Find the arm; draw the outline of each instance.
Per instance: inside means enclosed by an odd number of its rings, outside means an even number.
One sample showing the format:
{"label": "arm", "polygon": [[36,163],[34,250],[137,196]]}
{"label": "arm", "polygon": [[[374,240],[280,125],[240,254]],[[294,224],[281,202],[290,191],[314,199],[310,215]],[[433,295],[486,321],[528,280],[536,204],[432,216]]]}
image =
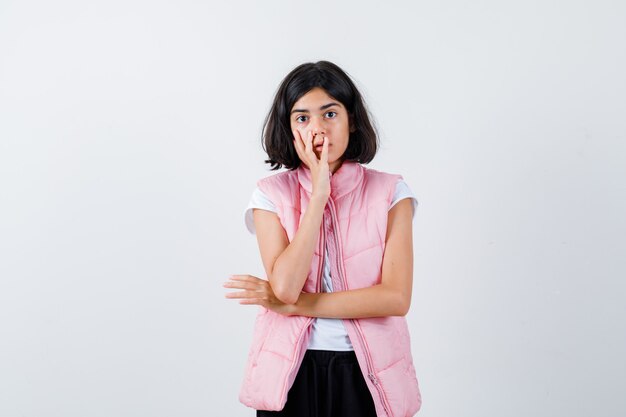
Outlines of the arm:
{"label": "arm", "polygon": [[[267,281],[251,275],[233,275],[228,282],[224,283],[224,287],[240,289],[244,291],[226,294],[227,298],[240,299],[240,304],[257,304],[283,315],[297,315],[313,317],[340,318],[356,318],[390,316],[401,316],[407,313],[410,305],[412,286],[413,255],[412,248],[412,207],[409,199],[403,199],[389,211],[385,251],[383,255],[382,277],[381,283],[367,288],[328,293],[301,293],[294,304],[284,302],[278,298],[272,285]],[[277,229],[284,230],[282,228],[279,223]]]}
{"label": "arm", "polygon": [[411,303],[413,264],[412,227],[412,204],[409,198],[405,198],[398,203],[389,211],[385,251],[383,256],[382,275],[381,283],[371,287],[352,290],[328,293],[302,293],[290,314],[314,317],[337,318],[357,318],[387,316],[402,316],[407,314]]}
{"label": "arm", "polygon": [[276,214],[266,210],[254,209],[253,214],[259,248],[266,273],[275,296],[281,301],[287,304],[293,304],[298,300],[307,277],[318,237],[325,205],[328,198],[313,195],[310,201],[301,223],[291,242],[289,242],[285,231]]}
{"label": "arm", "polygon": [[298,300],[307,277],[315,247],[317,242],[324,209],[330,195],[330,176],[328,160],[328,140],[324,137],[322,153],[319,159],[313,151],[313,132],[309,130],[303,139],[299,130],[293,129],[294,137],[293,144],[298,156],[311,172],[312,184],[312,194],[302,220],[291,242],[289,242],[285,232],[276,215],[258,210],[253,211],[254,220],[261,254],[273,295],[280,301],[287,304],[293,304]]}

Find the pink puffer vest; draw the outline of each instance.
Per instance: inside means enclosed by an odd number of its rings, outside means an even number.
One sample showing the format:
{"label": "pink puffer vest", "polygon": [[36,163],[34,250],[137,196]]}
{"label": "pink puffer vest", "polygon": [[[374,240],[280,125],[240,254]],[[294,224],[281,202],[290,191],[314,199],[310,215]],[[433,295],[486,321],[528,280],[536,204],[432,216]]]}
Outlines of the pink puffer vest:
{"label": "pink puffer vest", "polygon": [[[338,291],[368,287],[381,282],[383,252],[384,254],[388,211],[399,175],[390,174],[366,168],[358,163],[346,161],[331,177],[331,195],[325,208],[320,233],[308,276],[303,288],[303,292],[320,292],[324,250],[324,245],[328,245],[333,290]],[[365,379],[373,398],[378,416],[399,417],[413,417],[421,407],[421,396],[412,359],[409,333],[405,317],[400,316],[343,320]],[[254,332],[239,398],[242,403],[255,409],[280,411],[284,406],[307,347],[313,318],[302,316],[284,316],[261,307],[256,319]],[[293,171],[286,171],[261,179],[257,184],[276,206],[279,219],[291,242],[307,207],[312,192],[311,171],[302,166]]]}

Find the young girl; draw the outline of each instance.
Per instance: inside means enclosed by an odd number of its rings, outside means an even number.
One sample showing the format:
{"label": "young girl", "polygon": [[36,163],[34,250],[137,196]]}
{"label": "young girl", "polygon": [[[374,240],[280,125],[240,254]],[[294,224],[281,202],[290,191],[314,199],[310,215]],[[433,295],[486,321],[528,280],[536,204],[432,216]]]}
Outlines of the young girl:
{"label": "young girl", "polygon": [[412,220],[418,202],[401,176],[363,167],[374,158],[378,148],[378,140],[361,95],[347,74],[330,61],[298,65],[282,81],[264,125],[264,145],[272,170],[288,169],[259,180],[244,215],[250,233],[256,233],[267,280],[248,275],[233,275],[223,286],[241,290],[225,295],[242,303],[260,305],[239,398],[242,403],[257,410],[257,416],[372,416],[405,417],[415,415],[421,406],[421,397],[411,355],[410,338],[405,317],[411,302],[413,261]]}

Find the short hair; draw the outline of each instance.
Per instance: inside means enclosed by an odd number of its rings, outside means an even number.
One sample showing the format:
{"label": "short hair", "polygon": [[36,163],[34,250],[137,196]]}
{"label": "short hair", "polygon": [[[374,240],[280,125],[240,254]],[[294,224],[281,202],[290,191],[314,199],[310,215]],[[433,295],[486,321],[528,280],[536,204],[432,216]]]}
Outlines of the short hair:
{"label": "short hair", "polygon": [[290,112],[295,102],[312,89],[318,87],[324,89],[328,95],[342,103],[347,111],[354,130],[350,132],[348,146],[341,159],[367,164],[374,158],[379,147],[379,142],[376,130],[370,119],[369,113],[361,94],[347,73],[335,64],[328,61],[323,60],[313,63],[304,63],[294,68],[282,81],[277,91],[270,110],[264,121],[262,137],[262,145],[269,158],[263,162],[271,164],[271,170],[278,170],[283,166],[290,170],[295,170],[302,163],[293,144],[293,134],[290,123]]}

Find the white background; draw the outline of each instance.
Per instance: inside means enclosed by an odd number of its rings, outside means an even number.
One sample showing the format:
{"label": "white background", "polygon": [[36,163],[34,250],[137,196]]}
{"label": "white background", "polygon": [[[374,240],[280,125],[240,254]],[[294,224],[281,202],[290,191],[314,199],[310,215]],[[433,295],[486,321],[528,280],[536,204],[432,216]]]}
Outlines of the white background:
{"label": "white background", "polygon": [[413,302],[408,317],[424,417],[545,416],[616,417],[625,415],[626,287],[626,4],[622,1],[420,1],[416,2],[164,1],[2,1],[0,9],[0,417],[201,416],[252,416],[255,412],[237,402],[256,309],[224,298],[222,284],[230,274],[264,274],[255,237],[246,232],[242,214],[257,180],[270,174],[260,142],[262,124],[281,79],[299,63],[327,59],[343,67],[361,88],[381,134],[382,148],[370,167],[403,175],[420,202],[414,224],[415,265]]}

